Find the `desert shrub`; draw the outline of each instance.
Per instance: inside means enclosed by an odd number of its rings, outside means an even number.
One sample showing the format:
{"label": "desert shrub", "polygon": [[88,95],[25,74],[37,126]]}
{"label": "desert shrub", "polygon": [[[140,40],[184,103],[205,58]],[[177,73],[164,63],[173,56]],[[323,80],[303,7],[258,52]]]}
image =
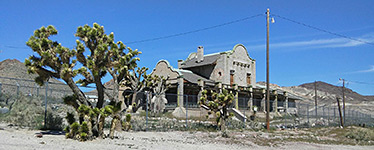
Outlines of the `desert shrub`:
{"label": "desert shrub", "polygon": [[74,115],[74,114],[70,112],[67,112],[67,116],[65,118],[70,126],[72,124],[76,121]]}
{"label": "desert shrub", "polygon": [[37,98],[33,97],[28,97],[20,96],[18,99],[13,102],[10,106],[10,110],[9,112],[4,119],[5,122],[11,123],[18,126],[25,127],[29,127],[35,129],[37,129],[42,126],[44,119],[44,109],[41,105],[41,100]]}
{"label": "desert shrub", "polygon": [[130,130],[132,126],[131,125],[131,114],[127,114],[125,120],[126,121],[122,121],[122,130],[127,131],[129,131]]}
{"label": "desert shrub", "polygon": [[355,128],[353,129],[348,131],[345,136],[348,138],[353,139],[357,141],[374,141],[374,131],[372,129],[364,128]]}
{"label": "desert shrub", "polygon": [[42,129],[51,130],[60,130],[58,131],[62,130],[63,126],[62,127],[63,118],[59,116],[59,115],[52,112],[53,113],[47,113],[46,126]]}
{"label": "desert shrub", "polygon": [[88,140],[88,136],[89,137],[87,133],[83,132],[81,133],[80,134],[80,139],[81,141],[85,141]]}

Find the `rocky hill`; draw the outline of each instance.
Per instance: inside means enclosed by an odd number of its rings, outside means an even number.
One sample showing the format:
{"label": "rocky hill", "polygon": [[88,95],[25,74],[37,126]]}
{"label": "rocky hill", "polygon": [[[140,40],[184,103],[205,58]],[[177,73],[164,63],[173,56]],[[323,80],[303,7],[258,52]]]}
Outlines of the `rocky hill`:
{"label": "rocky hill", "polygon": [[[317,98],[318,106],[331,106],[336,107],[337,103],[336,98],[338,97],[341,101],[342,96],[342,92],[343,88],[340,86],[335,86],[331,84],[320,81],[316,82]],[[346,105],[347,109],[354,109],[365,113],[374,114],[374,96],[364,96],[348,88],[344,88],[345,92]],[[313,105],[315,100],[315,95],[314,82],[302,84],[298,86],[284,87],[279,86],[275,84],[270,84],[270,87],[279,89],[295,94],[305,99],[300,103],[307,103]],[[264,82],[257,83],[264,85]]]}
{"label": "rocky hill", "polygon": [[[8,59],[0,62],[0,74],[1,92],[9,94],[17,94],[17,91],[22,94],[29,95],[36,95],[34,94],[45,95],[45,86],[40,87],[34,82],[34,78],[38,75],[32,74],[28,74],[26,66],[18,60],[14,59]],[[67,94],[71,91],[69,87],[62,82],[53,78],[49,80],[50,84],[48,86],[49,95],[56,97],[61,97]],[[17,90],[17,85],[19,85],[19,90]]]}

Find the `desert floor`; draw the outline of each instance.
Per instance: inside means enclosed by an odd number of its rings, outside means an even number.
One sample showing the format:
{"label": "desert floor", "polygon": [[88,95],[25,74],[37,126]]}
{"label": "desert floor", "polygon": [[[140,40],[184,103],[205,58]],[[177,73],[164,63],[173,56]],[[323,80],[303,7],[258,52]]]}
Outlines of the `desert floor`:
{"label": "desert floor", "polygon": [[[348,149],[356,150],[365,149],[374,149],[374,146],[342,145],[319,144],[304,142],[284,142],[280,141],[276,142],[271,141],[271,137],[270,133],[245,131],[241,132],[229,132],[229,138],[224,138],[219,136],[219,132],[190,132],[186,131],[158,132],[116,132],[116,139],[98,139],[85,142],[81,142],[69,139],[65,139],[65,137],[62,133],[54,132],[50,132],[35,130],[20,129],[16,127],[9,127],[5,125],[0,125],[0,149],[8,150],[13,149],[35,149],[39,150],[44,149],[84,149],[84,150],[88,149],[92,150],[97,149],[157,149],[163,150],[172,149],[172,150],[179,149],[204,149],[209,150],[214,149],[218,150],[239,149],[295,149],[299,150],[308,149],[337,149],[335,150]],[[43,133],[43,137],[39,138],[34,135]]]}

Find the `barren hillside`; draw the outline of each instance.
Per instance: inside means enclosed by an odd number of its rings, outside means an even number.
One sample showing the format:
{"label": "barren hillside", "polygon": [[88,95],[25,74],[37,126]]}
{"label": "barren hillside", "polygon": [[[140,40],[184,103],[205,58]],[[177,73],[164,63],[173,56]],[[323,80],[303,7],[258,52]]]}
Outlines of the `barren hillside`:
{"label": "barren hillside", "polygon": [[[345,92],[346,104],[347,109],[354,109],[361,112],[365,113],[374,114],[374,96],[364,96],[348,88],[344,88]],[[342,95],[342,90],[343,90],[341,86],[335,86],[331,84],[320,81],[316,83],[318,106],[337,106],[337,102],[336,100],[337,96],[341,101]],[[275,84],[269,85],[273,88],[277,88],[294,94],[304,98],[304,100],[300,103],[305,103],[314,104],[315,99],[315,95],[314,82],[310,83],[306,83],[298,86],[285,87],[281,87]],[[258,84],[264,85],[264,82],[258,82]]]}
{"label": "barren hillside", "polygon": [[[4,93],[16,94],[17,89],[17,85],[19,85],[19,91],[23,94],[36,94],[38,91],[40,95],[44,95],[45,91],[45,86],[40,87],[34,82],[35,74],[29,74],[28,75],[26,66],[21,62],[20,61],[15,59],[11,60],[12,59],[8,59],[1,62],[0,63],[0,82],[2,85],[1,91]],[[62,82],[53,78],[49,80],[50,84],[48,85],[49,93],[53,95],[54,96],[59,97],[70,92],[70,88]]]}

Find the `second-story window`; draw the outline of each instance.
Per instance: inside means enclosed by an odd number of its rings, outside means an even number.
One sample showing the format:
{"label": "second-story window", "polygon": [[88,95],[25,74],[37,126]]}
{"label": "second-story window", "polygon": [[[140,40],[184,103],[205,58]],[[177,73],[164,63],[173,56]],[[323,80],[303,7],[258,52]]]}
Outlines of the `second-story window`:
{"label": "second-story window", "polygon": [[251,74],[249,73],[247,73],[247,85],[250,85],[251,83]]}
{"label": "second-story window", "polygon": [[232,87],[234,83],[234,73],[235,71],[234,70],[230,70],[230,86]]}

